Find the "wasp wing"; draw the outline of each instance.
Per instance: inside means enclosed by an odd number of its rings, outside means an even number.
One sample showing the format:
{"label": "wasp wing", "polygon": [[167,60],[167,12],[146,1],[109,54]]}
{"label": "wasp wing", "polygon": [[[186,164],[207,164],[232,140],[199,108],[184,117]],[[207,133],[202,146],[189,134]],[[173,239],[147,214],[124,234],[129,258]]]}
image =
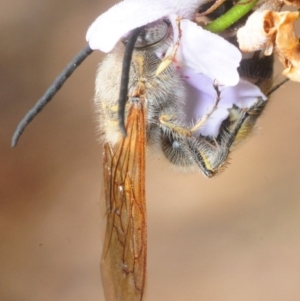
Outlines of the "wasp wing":
{"label": "wasp wing", "polygon": [[107,216],[107,223],[101,265],[101,271],[104,288],[105,297],[107,301],[138,301],[142,300],[144,294],[146,274],[146,255],[147,251],[146,228],[145,180],[145,147],[146,139],[145,110],[143,102],[132,103],[128,113],[126,129],[127,133],[127,137],[121,139],[119,143],[113,147],[107,143],[104,147],[104,170],[105,192]]}

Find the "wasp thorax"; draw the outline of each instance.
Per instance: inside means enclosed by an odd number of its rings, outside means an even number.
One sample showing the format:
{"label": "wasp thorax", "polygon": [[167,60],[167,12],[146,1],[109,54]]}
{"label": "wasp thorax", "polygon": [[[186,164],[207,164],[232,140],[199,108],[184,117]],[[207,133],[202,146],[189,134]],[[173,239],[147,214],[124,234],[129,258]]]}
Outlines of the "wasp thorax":
{"label": "wasp thorax", "polygon": [[[158,21],[145,25],[139,35],[135,44],[135,48],[138,49],[145,48],[156,44],[159,43],[168,37],[170,33],[170,22],[167,20],[158,20]],[[126,45],[127,41],[127,38],[126,37],[123,41]]]}

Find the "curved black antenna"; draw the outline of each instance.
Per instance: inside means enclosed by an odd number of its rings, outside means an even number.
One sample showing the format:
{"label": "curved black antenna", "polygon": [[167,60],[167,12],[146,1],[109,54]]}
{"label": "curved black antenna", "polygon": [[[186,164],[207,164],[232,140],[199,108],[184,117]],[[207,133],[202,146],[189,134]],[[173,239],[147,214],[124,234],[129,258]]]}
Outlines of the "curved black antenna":
{"label": "curved black antenna", "polygon": [[291,79],[287,78],[285,79],[278,84],[276,85],[269,91],[268,92],[266,96],[268,96],[268,97],[281,87],[283,85]]}
{"label": "curved black antenna", "polygon": [[121,77],[121,81],[119,97],[118,103],[118,113],[119,125],[121,132],[124,137],[126,137],[125,120],[125,108],[127,100],[128,89],[129,77],[130,67],[131,65],[132,55],[135,43],[143,27],[139,27],[139,28],[134,29],[130,35],[127,41],[124,55],[123,60],[122,70]]}
{"label": "curved black antenna", "polygon": [[65,82],[72,74],[75,70],[93,51],[88,45],[78,53],[70,63],[66,67],[62,72],[55,80],[51,86],[49,87],[45,93],[30,110],[21,121],[18,125],[13,135],[12,140],[11,146],[14,147],[16,146],[21,135],[27,126],[34,118],[51,100],[57,92],[58,92]]}

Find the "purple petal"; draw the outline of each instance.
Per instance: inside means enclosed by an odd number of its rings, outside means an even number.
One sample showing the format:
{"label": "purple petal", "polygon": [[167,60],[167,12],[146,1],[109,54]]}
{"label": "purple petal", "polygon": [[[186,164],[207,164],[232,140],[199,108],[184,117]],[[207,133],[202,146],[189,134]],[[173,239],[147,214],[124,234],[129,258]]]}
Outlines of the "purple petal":
{"label": "purple petal", "polygon": [[86,39],[92,49],[98,49],[106,53],[112,50],[118,41],[130,31],[136,28],[155,21],[172,13],[175,8],[170,5],[164,5],[158,0],[147,1],[139,0],[127,0],[117,4],[101,15],[91,25],[86,35]]}
{"label": "purple petal", "polygon": [[242,108],[248,108],[252,106],[260,96],[263,100],[267,100],[267,98],[262,92],[259,88],[259,87],[246,80],[240,79],[239,83],[236,86],[232,87],[221,87],[220,89],[222,92],[221,97],[222,95],[222,101],[220,105],[225,106],[228,108],[235,104],[239,107]]}
{"label": "purple petal", "polygon": [[[178,62],[193,69],[196,73],[200,73],[204,74],[210,78],[217,81],[219,85],[233,86],[237,84],[239,80],[239,76],[237,69],[242,57],[240,51],[234,46],[221,37],[205,30],[196,24],[183,18],[180,23],[182,34],[179,47],[176,58]],[[178,29],[176,23],[177,15],[171,15],[170,17],[174,31],[174,39],[177,40],[178,34]]]}

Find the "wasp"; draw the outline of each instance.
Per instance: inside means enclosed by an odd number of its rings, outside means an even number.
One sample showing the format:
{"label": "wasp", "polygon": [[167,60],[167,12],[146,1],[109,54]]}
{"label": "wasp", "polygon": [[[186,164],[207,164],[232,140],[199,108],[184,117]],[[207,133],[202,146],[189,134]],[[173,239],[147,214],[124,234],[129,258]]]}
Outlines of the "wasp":
{"label": "wasp", "polygon": [[[223,122],[217,137],[202,136],[194,134],[192,127],[186,123],[183,108],[184,85],[174,66],[169,66],[159,78],[155,75],[157,68],[161,61],[154,52],[163,52],[167,49],[170,38],[168,34],[168,24],[162,20],[163,23],[145,27],[139,37],[145,43],[136,43],[132,58],[126,112],[126,127],[127,137],[123,138],[119,127],[118,110],[118,99],[119,75],[121,71],[123,52],[118,48],[103,61],[98,72],[96,82],[96,109],[99,114],[100,127],[104,144],[104,167],[105,193],[107,216],[107,226],[101,268],[105,291],[107,300],[130,300],[142,300],[145,288],[146,274],[146,214],[145,191],[145,167],[146,145],[160,149],[170,163],[185,168],[197,168],[202,171],[205,176],[212,177],[222,170],[228,161],[228,157],[235,146],[246,138],[251,131],[257,119],[261,114],[267,102],[259,97],[253,106],[247,109],[237,107],[233,107],[230,111],[229,117]],[[253,75],[261,74],[259,84],[265,84],[272,77],[272,60],[259,57],[258,52],[253,58],[244,61],[240,69],[241,75],[249,78]],[[144,41],[146,35],[152,36],[149,32],[156,31],[156,26],[163,28],[153,40]],[[222,96],[217,92],[216,104]],[[251,70],[252,66],[256,66],[256,70]],[[107,83],[104,87],[103,82]]]}
{"label": "wasp", "polygon": [[[186,83],[174,64],[170,64],[157,76],[157,71],[162,61],[162,54],[166,53],[173,40],[173,32],[168,19],[164,18],[141,27],[130,36],[123,38],[101,63],[96,76],[95,108],[99,118],[99,125],[103,147],[104,180],[107,224],[101,264],[101,271],[106,300],[138,301],[144,299],[146,282],[147,242],[147,230],[145,188],[145,167],[146,149],[159,150],[172,165],[187,169],[198,169],[207,177],[212,177],[218,174],[225,168],[232,150],[250,134],[258,118],[262,113],[267,103],[267,98],[256,97],[250,107],[234,105],[228,110],[228,116],[221,122],[217,135],[204,135],[200,130],[212,117],[223,97],[221,87],[215,82],[210,83],[216,98],[209,111],[192,123],[186,113],[187,98]],[[242,78],[258,86],[266,95],[270,94],[272,82],[273,66],[273,58],[263,56],[261,52],[257,51],[243,59],[239,68],[239,73]],[[14,145],[26,126],[57,91],[74,69],[92,50],[88,47],[76,58],[76,63],[71,62],[63,76],[58,77],[55,91],[50,88],[41,100],[42,104],[30,111],[28,116],[22,121],[14,138]],[[208,17],[215,18],[226,10],[229,2],[232,6],[234,1],[221,1],[219,7],[211,12],[207,3],[201,6],[199,13],[209,11]],[[119,83],[124,65],[124,56],[128,45],[131,45],[130,59],[127,63],[128,73],[124,84]],[[236,45],[235,34],[238,25],[236,24],[224,34],[229,41]],[[119,100],[119,91],[124,88],[126,100],[122,109]]]}

